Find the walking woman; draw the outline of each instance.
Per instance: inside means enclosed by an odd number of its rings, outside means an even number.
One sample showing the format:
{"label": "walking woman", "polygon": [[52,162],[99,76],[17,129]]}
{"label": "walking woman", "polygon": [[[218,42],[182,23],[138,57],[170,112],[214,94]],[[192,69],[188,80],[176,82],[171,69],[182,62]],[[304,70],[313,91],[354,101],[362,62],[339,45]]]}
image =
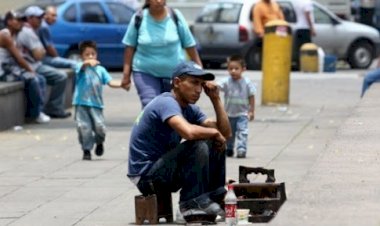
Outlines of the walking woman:
{"label": "walking woman", "polygon": [[124,57],[124,64],[122,85],[125,89],[129,89],[131,85],[131,76],[133,73],[133,80],[135,85],[143,108],[155,97],[164,92],[169,92],[171,89],[170,80],[175,66],[186,59],[185,51],[191,60],[202,66],[196,47],[196,42],[182,13],[178,10],[170,8],[166,6],[166,0],[146,0],[142,10],[136,12],[131,21],[122,42],[126,45]]}

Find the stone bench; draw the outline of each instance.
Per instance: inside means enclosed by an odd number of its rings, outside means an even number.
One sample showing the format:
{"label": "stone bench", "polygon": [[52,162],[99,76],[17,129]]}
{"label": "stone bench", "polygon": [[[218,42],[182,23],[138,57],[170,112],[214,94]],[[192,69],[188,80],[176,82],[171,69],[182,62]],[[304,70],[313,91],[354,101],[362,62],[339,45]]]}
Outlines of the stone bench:
{"label": "stone bench", "polygon": [[[24,82],[0,82],[0,131],[5,130],[17,125],[21,125],[25,123],[25,109],[26,111],[25,101],[26,101],[24,93]],[[72,108],[72,99],[74,88],[74,71],[69,69],[60,69],[65,71],[68,75],[65,93],[65,108]],[[51,88],[52,87],[48,86],[46,94],[49,96]]]}
{"label": "stone bench", "polygon": [[25,113],[25,103],[24,86],[24,82],[0,82],[0,131],[5,130],[13,126],[18,125],[22,125],[26,119],[24,117]]}

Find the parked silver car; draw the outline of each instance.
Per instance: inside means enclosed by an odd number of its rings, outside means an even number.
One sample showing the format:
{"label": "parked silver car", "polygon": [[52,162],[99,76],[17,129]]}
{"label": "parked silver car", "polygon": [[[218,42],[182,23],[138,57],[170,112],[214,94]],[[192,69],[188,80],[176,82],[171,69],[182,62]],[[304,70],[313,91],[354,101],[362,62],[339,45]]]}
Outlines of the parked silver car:
{"label": "parked silver car", "polygon": [[[245,57],[249,69],[256,69],[260,68],[261,52],[256,50],[252,45],[253,34],[252,21],[252,7],[258,0],[213,0],[206,4],[201,13],[192,26],[192,30],[200,46],[200,54],[206,65],[211,63],[220,63],[225,62],[227,57],[232,54],[240,53]],[[352,68],[368,68],[371,64],[373,59],[379,55],[380,43],[380,36],[378,31],[371,27],[357,23],[340,19],[330,11],[316,2],[313,2],[314,9],[315,27],[317,36],[313,37],[313,42],[324,49],[326,54],[334,54],[338,59],[347,61]],[[287,21],[293,26],[297,20],[292,0],[276,0],[282,9]]]}

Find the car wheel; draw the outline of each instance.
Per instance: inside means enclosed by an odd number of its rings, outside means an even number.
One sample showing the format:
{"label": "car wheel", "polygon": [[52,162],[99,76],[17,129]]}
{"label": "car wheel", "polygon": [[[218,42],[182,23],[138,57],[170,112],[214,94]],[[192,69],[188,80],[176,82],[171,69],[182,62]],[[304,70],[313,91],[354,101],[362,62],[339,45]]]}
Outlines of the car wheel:
{"label": "car wheel", "polygon": [[81,61],[81,56],[80,58],[79,50],[70,50],[67,54],[67,58],[73,60],[77,61]]}
{"label": "car wheel", "polygon": [[348,58],[348,63],[350,64],[351,68],[360,69],[364,69],[368,68],[371,64],[373,60],[373,58],[372,45],[366,42],[359,42],[353,44],[349,51]]}
{"label": "car wheel", "polygon": [[248,51],[248,52],[245,57],[245,58],[247,65],[247,69],[252,70],[261,70],[262,52],[262,51],[257,48],[253,47]]}

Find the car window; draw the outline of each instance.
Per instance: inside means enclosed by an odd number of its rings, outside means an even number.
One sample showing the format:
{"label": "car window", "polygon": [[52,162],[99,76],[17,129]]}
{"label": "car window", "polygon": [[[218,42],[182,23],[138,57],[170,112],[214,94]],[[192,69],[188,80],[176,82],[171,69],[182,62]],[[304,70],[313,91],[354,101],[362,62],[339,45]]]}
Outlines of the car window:
{"label": "car window", "polygon": [[314,6],[314,19],[315,23],[320,24],[331,24],[332,22],[332,20],[330,16],[320,8],[315,5]]}
{"label": "car window", "polygon": [[236,3],[216,3],[212,4],[209,4],[204,7],[200,15],[197,19],[196,21],[198,22],[209,23],[237,23],[239,19],[240,12],[242,7],[242,4]]}
{"label": "car window", "polygon": [[224,3],[226,4],[221,4],[220,10],[220,14],[218,20],[217,18],[217,22],[224,23],[237,23],[239,18],[241,8],[241,4],[236,4]]}
{"label": "car window", "polygon": [[278,2],[279,5],[282,11],[286,21],[291,23],[295,23],[297,20],[296,14],[292,5],[290,2]]}
{"label": "car window", "polygon": [[113,16],[114,20],[115,23],[120,24],[127,24],[130,22],[131,18],[133,15],[134,11],[126,6],[125,5],[114,2],[110,3],[107,3],[108,7],[110,10]]}
{"label": "car window", "polygon": [[100,4],[98,3],[92,2],[94,3],[82,3],[80,4],[81,12],[81,21],[85,23],[108,23],[108,20],[104,11]]}
{"label": "car window", "polygon": [[66,21],[71,22],[75,22],[76,20],[76,9],[75,4],[73,4],[67,8],[63,15],[63,19]]}

